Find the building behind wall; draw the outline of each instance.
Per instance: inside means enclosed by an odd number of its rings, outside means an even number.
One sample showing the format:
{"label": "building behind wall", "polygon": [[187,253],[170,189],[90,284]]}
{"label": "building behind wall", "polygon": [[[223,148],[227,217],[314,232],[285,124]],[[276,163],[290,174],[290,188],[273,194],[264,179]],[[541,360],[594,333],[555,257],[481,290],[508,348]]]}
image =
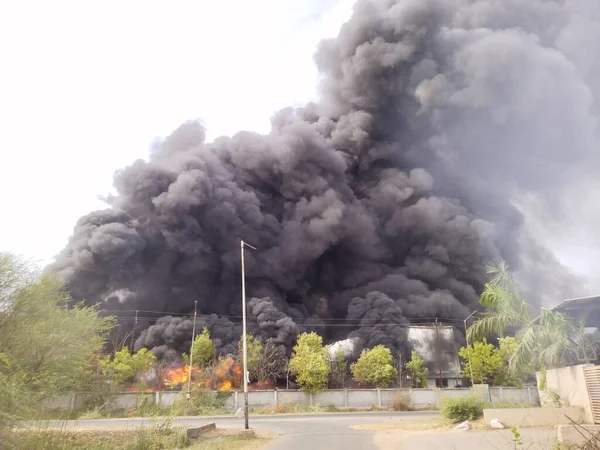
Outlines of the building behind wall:
{"label": "building behind wall", "polygon": [[436,324],[426,325],[410,326],[408,330],[408,338],[413,348],[425,362],[425,364],[429,371],[427,377],[428,387],[447,387],[452,388],[462,385],[462,377],[457,345],[455,340],[454,327],[449,325]]}

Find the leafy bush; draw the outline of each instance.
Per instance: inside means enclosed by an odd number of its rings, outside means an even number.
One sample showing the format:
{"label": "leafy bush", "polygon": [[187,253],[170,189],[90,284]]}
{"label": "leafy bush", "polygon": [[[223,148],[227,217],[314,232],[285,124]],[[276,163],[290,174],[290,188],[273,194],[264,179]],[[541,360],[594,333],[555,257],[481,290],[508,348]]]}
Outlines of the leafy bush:
{"label": "leafy bush", "polygon": [[231,394],[230,392],[216,392],[205,388],[199,385],[192,387],[189,401],[185,395],[180,398],[173,403],[172,413],[175,415],[204,415],[217,414],[225,412],[225,403]]}
{"label": "leafy bush", "polygon": [[467,420],[474,420],[483,416],[483,409],[488,405],[483,399],[476,395],[470,395],[456,398],[449,398],[442,401],[441,406],[441,412],[444,417],[455,422],[461,422]]}
{"label": "leafy bush", "polygon": [[408,372],[411,379],[411,384],[413,388],[422,388],[427,387],[427,381],[428,369],[425,365],[424,361],[416,351],[412,350],[411,353],[411,359],[406,363],[405,367]]}
{"label": "leafy bush", "polygon": [[397,411],[414,411],[414,406],[411,399],[409,392],[398,392],[393,396],[391,406],[392,410]]}
{"label": "leafy bush", "polygon": [[375,387],[388,387],[391,383],[397,374],[397,370],[392,366],[393,360],[392,355],[389,349],[382,345],[378,345],[369,350],[363,350],[357,362],[353,363],[350,367],[354,380],[359,383],[371,385]]}

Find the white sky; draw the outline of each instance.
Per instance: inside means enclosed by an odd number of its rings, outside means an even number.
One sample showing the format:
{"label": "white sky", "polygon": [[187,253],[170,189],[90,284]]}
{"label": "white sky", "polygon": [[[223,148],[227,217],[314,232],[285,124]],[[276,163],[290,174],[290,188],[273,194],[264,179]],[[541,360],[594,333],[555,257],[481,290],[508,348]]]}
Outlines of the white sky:
{"label": "white sky", "polygon": [[209,139],[241,130],[268,131],[272,114],[282,107],[304,103],[316,97],[317,75],[312,56],[320,39],[336,35],[340,25],[349,18],[354,0],[216,0],[164,1],[0,0],[0,204],[3,212],[0,227],[0,250],[15,252],[45,264],[64,247],[77,219],[91,210],[106,207],[96,198],[111,191],[113,171],[145,156],[152,138],[166,135],[186,119],[201,118],[207,126]]}

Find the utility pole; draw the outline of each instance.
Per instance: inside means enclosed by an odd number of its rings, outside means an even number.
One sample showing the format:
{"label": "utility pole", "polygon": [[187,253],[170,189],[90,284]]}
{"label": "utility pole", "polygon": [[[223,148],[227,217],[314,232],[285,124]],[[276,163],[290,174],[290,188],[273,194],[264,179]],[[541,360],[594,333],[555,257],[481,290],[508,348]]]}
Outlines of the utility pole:
{"label": "utility pole", "polygon": [[470,374],[472,387],[474,385],[473,370],[472,366],[470,349],[468,339],[467,320],[472,317],[476,312],[477,314],[477,310],[474,310],[469,316],[464,319],[465,339],[466,339],[467,351],[469,360]]}
{"label": "utility pole", "polygon": [[134,339],[135,333],[136,328],[138,320],[138,310],[136,310],[134,324],[131,337],[130,349],[130,353],[133,354]]}
{"label": "utility pole", "polygon": [[439,337],[439,326],[442,325],[438,323],[438,319],[436,317],[435,321],[436,339],[436,357],[438,369],[439,384],[439,388],[443,387],[442,375],[441,358],[441,347]]}
{"label": "utility pole", "polygon": [[197,311],[197,301],[195,301],[194,312],[193,326],[192,335],[192,342],[190,348],[189,364],[188,373],[188,380],[187,393],[186,397],[188,404],[191,396],[191,382],[192,374],[193,352],[193,347],[195,336],[196,321]]}
{"label": "utility pole", "polygon": [[256,248],[246,243],[242,240],[240,243],[241,259],[241,270],[242,292],[242,306],[243,328],[243,376],[244,398],[245,429],[249,429],[249,423],[248,388],[247,356],[247,343],[246,310],[245,276],[244,253],[244,247],[246,246],[256,251]]}

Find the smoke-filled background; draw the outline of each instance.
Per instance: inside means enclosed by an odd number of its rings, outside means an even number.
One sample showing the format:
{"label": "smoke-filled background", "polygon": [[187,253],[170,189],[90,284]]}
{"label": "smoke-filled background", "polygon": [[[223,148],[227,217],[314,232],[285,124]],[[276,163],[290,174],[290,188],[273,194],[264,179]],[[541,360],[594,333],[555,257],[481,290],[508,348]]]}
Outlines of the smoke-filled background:
{"label": "smoke-filled background", "polygon": [[[360,0],[337,38],[322,42],[314,55],[321,77],[321,100],[298,109],[284,109],[272,118],[272,131],[266,135],[244,132],[207,143],[202,125],[189,121],[152,148],[147,161],[140,160],[115,174],[116,195],[108,198],[109,208],[80,218],[68,245],[50,268],[66,280],[73,296],[121,316],[121,333],[132,330],[134,310],[140,310],[134,347],[148,347],[161,356],[189,350],[194,302],[198,301],[198,326],[208,326],[221,352],[234,351],[241,331],[240,239],[258,248],[245,254],[250,332],[291,347],[299,331],[316,330],[328,342],[358,336],[366,347],[382,343],[394,349],[405,349],[407,324],[435,321],[459,323],[478,305],[478,295],[486,278],[485,265],[502,257],[513,267],[531,303],[553,303],[582,292],[582,282],[562,266],[537,231],[541,222],[549,226],[562,220],[570,205],[592,195],[598,161],[597,119],[600,70],[597,47],[600,37],[600,3],[590,0]],[[235,98],[226,100],[235,109]]]}

